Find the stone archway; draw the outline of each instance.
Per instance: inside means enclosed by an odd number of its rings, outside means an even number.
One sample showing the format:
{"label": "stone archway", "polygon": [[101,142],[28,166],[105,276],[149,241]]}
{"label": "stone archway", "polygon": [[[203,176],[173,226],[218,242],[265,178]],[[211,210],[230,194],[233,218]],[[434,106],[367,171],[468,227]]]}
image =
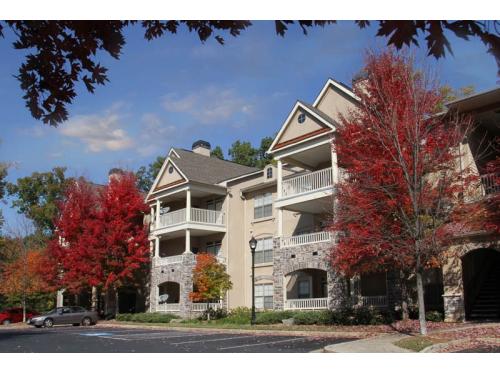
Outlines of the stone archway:
{"label": "stone archway", "polygon": [[464,306],[465,318],[468,320],[493,320],[500,319],[500,251],[492,248],[479,248],[466,253],[461,259]]}

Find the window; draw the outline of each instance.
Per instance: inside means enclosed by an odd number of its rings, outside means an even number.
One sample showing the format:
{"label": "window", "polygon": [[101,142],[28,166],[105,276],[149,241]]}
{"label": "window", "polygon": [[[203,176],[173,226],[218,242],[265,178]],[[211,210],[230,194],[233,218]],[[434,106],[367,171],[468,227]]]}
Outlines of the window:
{"label": "window", "polygon": [[271,179],[273,176],[273,169],[274,168],[271,167],[267,168],[266,173],[266,175],[267,179]]}
{"label": "window", "polygon": [[208,210],[221,211],[222,209],[223,200],[221,199],[213,199],[215,200],[211,200],[207,201],[207,208]]}
{"label": "window", "polygon": [[306,117],[305,113],[300,113],[298,117],[298,123],[303,124],[306,118]]}
{"label": "window", "polygon": [[306,298],[310,298],[310,281],[308,280],[300,280],[298,284],[298,298],[301,299]]}
{"label": "window", "polygon": [[206,244],[206,252],[215,256],[218,256],[221,246],[221,241],[217,241],[213,242],[210,242]]}
{"label": "window", "polygon": [[71,311],[74,313],[80,313],[85,312],[85,309],[81,307],[71,307]]}
{"label": "window", "polygon": [[273,216],[272,215],[272,193],[269,192],[264,194],[255,196],[254,201],[254,218],[256,219]]}
{"label": "window", "polygon": [[257,244],[255,255],[255,263],[258,264],[264,263],[268,263],[273,261],[273,237],[258,239]]}
{"label": "window", "polygon": [[261,309],[273,309],[273,284],[260,284],[255,286],[255,307]]}
{"label": "window", "polygon": [[172,174],[174,170],[173,166],[170,166],[168,170],[169,174]]}

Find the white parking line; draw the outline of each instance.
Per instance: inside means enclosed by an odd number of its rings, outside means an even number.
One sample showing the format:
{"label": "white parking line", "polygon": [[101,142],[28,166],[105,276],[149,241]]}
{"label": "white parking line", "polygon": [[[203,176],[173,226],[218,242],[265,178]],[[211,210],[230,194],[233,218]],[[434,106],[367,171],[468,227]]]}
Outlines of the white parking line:
{"label": "white parking line", "polygon": [[180,342],[173,343],[170,345],[178,345],[192,343],[201,343],[219,341],[229,340],[245,338],[255,337],[255,335],[250,335],[248,336],[242,336],[230,337],[213,339],[205,340],[195,340]]}
{"label": "white parking line", "polygon": [[308,339],[303,337],[301,338],[287,339],[283,340],[273,341],[260,343],[248,344],[233,346],[229,347],[217,348],[220,350],[226,350],[238,348],[247,347],[258,346],[271,344],[275,344],[279,343],[296,341],[300,340],[304,340]]}
{"label": "white parking line", "polygon": [[168,335],[158,336],[154,336],[148,335],[150,336],[140,335],[127,335],[105,336],[99,336],[99,338],[128,341],[136,341],[154,339],[165,339],[176,338],[189,337],[202,336],[206,336],[206,334],[198,335],[200,334],[195,334],[189,335],[191,334],[176,335],[172,336],[173,335]]}

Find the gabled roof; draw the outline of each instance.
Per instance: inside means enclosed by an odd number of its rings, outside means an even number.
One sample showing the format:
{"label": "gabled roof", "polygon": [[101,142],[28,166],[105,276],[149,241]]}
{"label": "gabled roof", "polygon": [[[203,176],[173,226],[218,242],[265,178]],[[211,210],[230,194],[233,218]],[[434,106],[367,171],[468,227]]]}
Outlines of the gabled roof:
{"label": "gabled roof", "polygon": [[275,138],[266,153],[272,153],[278,142],[288,126],[294,115],[299,109],[309,113],[312,117],[316,118],[326,129],[331,130],[335,130],[337,123],[329,116],[320,110],[302,101],[298,100],[290,112],[287,118],[284,122]]}
{"label": "gabled roof", "polygon": [[258,168],[249,167],[232,162],[220,159],[216,157],[210,157],[198,154],[194,152],[178,148],[174,148],[170,157],[173,161],[187,178],[188,180],[208,184],[216,184],[226,180],[250,173],[259,171]]}
{"label": "gabled roof", "polygon": [[344,93],[354,101],[359,102],[360,98],[356,95],[354,93],[350,87],[342,83],[331,78],[329,78],[318,95],[313,104],[313,107],[316,107],[319,103],[324,95],[327,91],[330,85],[332,86],[339,91],[340,91]]}

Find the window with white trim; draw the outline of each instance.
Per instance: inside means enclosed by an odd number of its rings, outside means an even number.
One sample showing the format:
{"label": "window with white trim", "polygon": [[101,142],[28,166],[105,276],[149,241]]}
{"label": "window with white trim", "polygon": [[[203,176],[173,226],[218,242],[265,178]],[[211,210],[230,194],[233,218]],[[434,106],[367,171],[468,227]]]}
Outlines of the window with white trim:
{"label": "window with white trim", "polygon": [[221,199],[213,199],[215,200],[211,200],[207,201],[207,209],[210,210],[216,211],[220,211],[222,210],[223,200]]}
{"label": "window with white trim", "polygon": [[272,167],[268,167],[266,171],[266,175],[267,179],[271,179],[273,176],[273,169]]}
{"label": "window with white trim", "polygon": [[299,299],[310,298],[310,281],[308,280],[300,280],[298,283],[298,297]]}
{"label": "window with white trim", "polygon": [[255,307],[259,309],[273,309],[273,284],[260,284],[255,286]]}
{"label": "window with white trim", "polygon": [[254,198],[254,219],[257,219],[272,216],[272,193],[270,192],[260,195],[256,195]]}
{"label": "window with white trim", "polygon": [[221,241],[217,241],[213,242],[208,242],[206,245],[206,252],[215,256],[218,256],[221,248]]}
{"label": "window with white trim", "polygon": [[255,250],[255,264],[268,263],[273,261],[273,240],[272,236],[267,238],[257,239],[257,246]]}

